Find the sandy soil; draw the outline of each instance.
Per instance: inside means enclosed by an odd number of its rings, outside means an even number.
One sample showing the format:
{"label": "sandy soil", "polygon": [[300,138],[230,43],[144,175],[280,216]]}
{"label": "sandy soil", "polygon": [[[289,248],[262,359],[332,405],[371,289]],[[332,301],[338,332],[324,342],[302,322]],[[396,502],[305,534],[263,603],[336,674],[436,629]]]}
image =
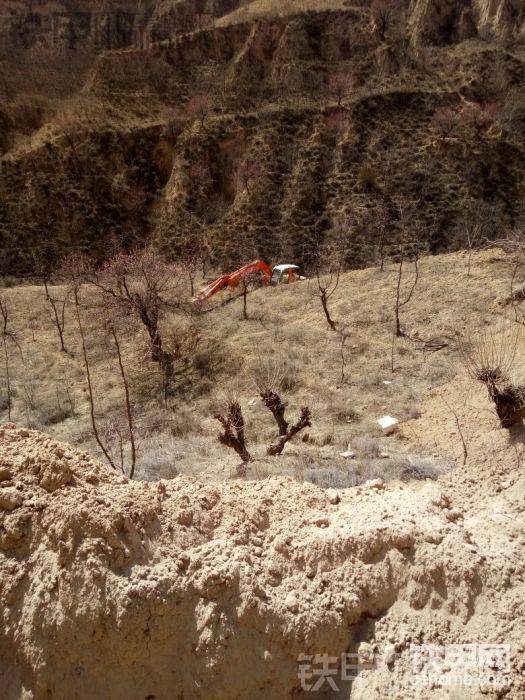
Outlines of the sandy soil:
{"label": "sandy soil", "polygon": [[[5,698],[174,698],[285,698],[304,694],[298,675],[300,655],[359,653],[364,665],[354,683],[338,683],[340,697],[377,698],[432,698],[521,697],[525,694],[523,632],[525,522],[523,518],[525,482],[517,445],[484,414],[483,440],[473,439],[468,464],[434,482],[388,485],[379,480],[338,493],[280,477],[257,482],[212,483],[185,476],[150,484],[130,482],[83,453],[36,432],[5,425],[0,432],[0,609],[2,617],[0,683]],[[476,676],[470,688],[445,687],[454,670],[442,660],[439,683],[422,690],[414,685],[412,644],[510,644],[510,674],[495,665],[491,672],[505,683],[500,691]],[[435,410],[439,403],[431,397],[421,419],[405,426],[405,440],[417,441],[433,425],[436,444],[450,443],[446,413]]]}

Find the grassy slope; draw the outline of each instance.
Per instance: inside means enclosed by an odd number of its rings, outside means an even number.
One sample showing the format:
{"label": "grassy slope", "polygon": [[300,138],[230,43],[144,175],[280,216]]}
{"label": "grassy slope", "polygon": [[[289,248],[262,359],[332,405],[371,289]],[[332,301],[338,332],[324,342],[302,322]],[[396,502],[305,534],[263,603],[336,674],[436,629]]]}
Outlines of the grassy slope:
{"label": "grassy slope", "polygon": [[[171,410],[163,409],[154,396],[159,384],[153,367],[144,358],[144,340],[139,329],[129,329],[125,345],[141,439],[140,472],[142,476],[171,475],[175,469],[188,472],[203,471],[223,479],[233,472],[238,460],[216,442],[217,425],[211,415],[221,391],[236,391],[246,414],[249,447],[257,458],[250,476],[284,472],[312,478],[312,470],[321,469],[322,483],[348,483],[375,475],[397,476],[406,465],[406,458],[378,459],[379,452],[386,450],[393,456],[408,449],[399,438],[382,438],[375,422],[380,415],[391,414],[402,420],[416,418],[429,389],[447,383],[461,369],[454,343],[437,352],[423,352],[421,344],[400,338],[395,353],[395,373],[391,374],[392,303],[397,273],[392,265],[382,273],[375,268],[345,274],[332,302],[333,316],[347,326],[349,337],[346,350],[346,381],[340,380],[340,345],[324,320],[319,302],[312,294],[313,282],[299,283],[290,287],[258,290],[249,296],[249,321],[243,321],[240,300],[197,319],[203,340],[199,349],[208,375],[182,387]],[[13,373],[16,396],[12,418],[18,423],[38,426],[59,438],[93,450],[78,342],[69,310],[66,337],[72,356],[57,352],[57,341],[40,288],[20,287],[3,291],[13,308],[26,364],[13,352]],[[474,256],[471,277],[467,276],[466,255],[454,254],[425,258],[421,264],[421,278],[412,302],[402,312],[403,329],[425,340],[453,335],[458,329],[475,339],[487,323],[497,324],[501,316],[497,301],[508,290],[509,261],[494,250]],[[295,416],[300,406],[308,403],[314,416],[309,442],[289,445],[283,458],[271,459],[264,456],[265,447],[275,434],[269,414],[261,407],[254,384],[254,369],[267,362],[283,368],[290,417]],[[116,366],[104,341],[99,336],[89,345],[98,397],[98,412],[104,420],[117,413],[121,392]],[[436,454],[441,462],[460,456],[459,438],[450,427],[446,441],[423,433],[415,440],[419,454]],[[338,456],[350,442],[358,458],[351,464]],[[27,414],[28,396],[31,391],[35,410]],[[490,413],[490,404],[482,392],[483,410]],[[75,415],[71,415],[68,393],[75,407]],[[84,314],[88,326],[93,322],[92,314]],[[8,419],[4,410],[0,420]]]}
{"label": "grassy slope", "polygon": [[239,22],[250,21],[263,17],[284,17],[298,13],[308,11],[318,11],[342,9],[350,5],[344,0],[251,0],[238,9],[222,17],[216,21],[216,26],[224,26]]}

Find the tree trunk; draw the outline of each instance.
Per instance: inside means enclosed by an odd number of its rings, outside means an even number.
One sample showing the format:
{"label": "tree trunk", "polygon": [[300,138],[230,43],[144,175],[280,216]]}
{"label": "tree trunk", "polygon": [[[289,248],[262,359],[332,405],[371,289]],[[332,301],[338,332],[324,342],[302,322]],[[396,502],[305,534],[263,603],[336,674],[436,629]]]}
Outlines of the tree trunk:
{"label": "tree trunk", "polygon": [[322,307],[328,324],[333,331],[337,331],[336,325],[331,316],[328,307],[328,301],[326,293],[323,290],[320,295]]}
{"label": "tree trunk", "polygon": [[285,418],[286,404],[282,402],[280,396],[274,392],[267,390],[261,393],[261,396],[266,406],[271,412],[278,426],[279,432],[279,436],[283,436],[287,434],[288,430],[288,423]]}
{"label": "tree trunk", "polygon": [[243,317],[246,321],[248,319],[247,308],[247,286],[245,282],[243,282]]}
{"label": "tree trunk", "polygon": [[111,467],[116,468],[114,463],[108,451],[104,445],[98,432],[94,404],[94,399],[89,362],[85,340],[85,335],[80,313],[78,294],[77,289],[74,292],[74,298],[77,322],[80,336],[85,370],[88,389],[88,395],[90,410],[90,415],[93,434],[98,444]]}
{"label": "tree trunk", "polygon": [[213,417],[220,422],[224,429],[223,433],[218,435],[219,442],[224,445],[233,449],[239,455],[243,462],[247,462],[251,461],[251,456],[246,447],[244,429],[244,420],[240,404],[236,401],[229,403],[227,418],[218,413]]}
{"label": "tree trunk", "polygon": [[136,447],[134,431],[133,418],[129,391],[129,387],[126,374],[124,368],[120,345],[115,327],[111,325],[111,331],[114,341],[117,353],[118,362],[124,389],[125,399],[125,403],[129,434],[131,449],[131,461],[129,478],[133,480],[136,462]]}

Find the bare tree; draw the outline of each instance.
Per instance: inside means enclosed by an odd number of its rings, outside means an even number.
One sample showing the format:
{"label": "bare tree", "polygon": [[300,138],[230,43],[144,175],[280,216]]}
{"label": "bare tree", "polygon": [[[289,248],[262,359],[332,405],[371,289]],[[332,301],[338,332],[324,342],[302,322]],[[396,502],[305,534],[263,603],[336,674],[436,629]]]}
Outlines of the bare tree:
{"label": "bare tree", "polygon": [[419,263],[417,250],[414,250],[410,255],[413,261],[414,267],[414,274],[413,279],[405,296],[402,296],[403,285],[404,265],[407,254],[402,246],[399,259],[395,301],[394,311],[395,321],[395,335],[397,338],[405,336],[407,334],[401,329],[400,314],[401,309],[409,303],[412,298],[419,279]]}
{"label": "bare tree", "polygon": [[8,302],[4,297],[0,296],[0,320],[1,324],[0,329],[4,358],[4,363],[6,382],[8,420],[11,421],[12,399],[12,390],[10,364],[10,345],[14,345],[21,353],[17,332],[12,328],[10,309]]}
{"label": "bare tree", "polygon": [[195,295],[195,282],[199,269],[201,269],[203,265],[202,261],[198,255],[193,255],[187,257],[182,260],[181,264],[182,268],[186,273],[190,287],[190,292],[192,299]]}
{"label": "bare tree", "polygon": [[479,246],[483,239],[484,228],[482,224],[477,222],[471,222],[466,224],[464,232],[466,247],[467,245],[467,276],[470,277],[471,273],[472,257],[474,249]]}
{"label": "bare tree", "polygon": [[347,354],[346,345],[350,337],[347,324],[345,326],[338,328],[339,342],[340,371],[340,379],[342,385],[346,382],[346,374]]}
{"label": "bare tree", "polygon": [[165,399],[171,394],[175,372],[174,365],[175,355],[164,347],[162,328],[162,320],[167,311],[187,312],[187,306],[184,301],[184,273],[180,266],[163,260],[153,247],[119,254],[104,267],[100,275],[96,276],[94,283],[103,293],[105,302],[124,314],[132,315],[142,323],[148,335],[152,362],[158,363],[162,374]]}
{"label": "bare tree", "polygon": [[371,7],[372,30],[378,37],[381,42],[386,42],[386,35],[392,23],[395,9],[395,3],[391,0],[374,0]]}
{"label": "bare tree", "polygon": [[245,157],[237,160],[235,166],[235,176],[243,191],[246,191],[249,195],[251,192],[251,183],[258,178],[261,171],[259,165],[249,158]]}
{"label": "bare tree", "polygon": [[225,446],[233,449],[239,456],[244,463],[250,462],[252,458],[246,447],[244,420],[240,403],[234,398],[231,397],[225,400],[225,411],[216,413],[214,417],[222,426],[223,432],[218,434],[218,441]]}
{"label": "bare tree", "polygon": [[[464,421],[457,407],[443,397],[443,402],[454,418],[454,422],[462,447],[463,466],[467,463],[468,457],[468,436],[464,425]],[[466,393],[463,402],[463,408],[464,410],[468,397],[468,393]]]}
{"label": "bare tree", "polygon": [[90,411],[90,417],[93,435],[104,455],[111,467],[116,468],[109,449],[103,441],[98,426],[95,407],[95,398],[90,364],[86,341],[86,335],[82,317],[80,295],[83,285],[91,278],[93,271],[91,261],[84,255],[78,253],[70,256],[63,262],[60,271],[60,275],[69,281],[70,289],[74,304],[75,315],[80,338],[84,369],[87,386]]}
{"label": "bare tree", "polygon": [[[107,324],[108,329],[112,338],[115,347],[124,394],[124,401],[127,425],[131,451],[131,459],[129,469],[129,478],[133,480],[136,465],[137,451],[132,407],[130,398],[129,383],[125,369],[121,346],[117,330],[115,319],[110,319]],[[121,448],[121,466],[123,472],[124,470],[124,462],[123,451]]]}
{"label": "bare tree", "polygon": [[51,293],[49,287],[50,280],[48,275],[46,273],[42,278],[42,283],[44,288],[46,301],[48,302],[51,308],[52,320],[58,334],[62,353],[67,353],[67,349],[65,345],[64,337],[65,323],[65,314],[66,306],[68,301],[69,293],[67,293],[60,299],[55,298]]}
{"label": "bare tree", "polygon": [[329,94],[334,96],[337,100],[338,107],[341,107],[342,101],[355,85],[356,80],[354,75],[350,73],[339,72],[331,75],[328,81],[327,87]]}
{"label": "bare tree", "polygon": [[342,247],[336,246],[326,252],[322,250],[319,251],[314,267],[315,271],[315,281],[316,285],[313,290],[314,295],[319,299],[327,322],[331,330],[337,332],[337,323],[332,317],[329,305],[331,299],[337,290],[343,270],[345,255],[345,251]]}
{"label": "bare tree", "polygon": [[190,99],[186,108],[187,114],[193,119],[198,119],[203,129],[205,125],[205,121],[211,110],[211,99],[208,95],[202,94],[200,95],[196,95]]}
{"label": "bare tree", "polygon": [[521,327],[511,333],[488,331],[478,341],[461,344],[463,359],[467,371],[472,378],[485,384],[490,398],[493,402],[502,427],[509,427],[522,422],[525,415],[525,386],[514,384],[511,378],[516,359],[517,350],[522,340],[521,333]]}
{"label": "bare tree", "polygon": [[282,359],[267,357],[258,361],[255,370],[255,383],[264,404],[271,413],[278,428],[278,441],[267,448],[267,455],[274,456],[281,454],[287,442],[305,428],[310,426],[310,411],[308,407],[303,407],[298,421],[291,427],[285,415],[288,404],[281,399],[280,389],[283,385],[285,377],[284,364]]}

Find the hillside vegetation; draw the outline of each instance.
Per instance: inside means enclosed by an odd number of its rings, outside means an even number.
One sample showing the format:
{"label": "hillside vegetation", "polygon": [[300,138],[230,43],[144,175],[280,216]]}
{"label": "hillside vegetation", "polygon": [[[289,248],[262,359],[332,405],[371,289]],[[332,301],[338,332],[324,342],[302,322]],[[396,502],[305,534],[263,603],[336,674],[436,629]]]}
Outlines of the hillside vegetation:
{"label": "hillside vegetation", "polygon": [[[405,337],[393,339],[395,294],[399,266],[389,262],[382,273],[377,267],[344,274],[330,302],[330,311],[342,334],[333,332],[326,322],[313,279],[286,287],[257,289],[248,295],[247,319],[243,319],[242,298],[202,313],[168,313],[162,322],[163,336],[176,361],[173,394],[164,401],[160,368],[148,355],[146,330],[138,321],[121,324],[122,352],[129,382],[138,445],[137,476],[149,479],[203,471],[221,480],[236,475],[240,459],[217,441],[220,426],[214,417],[228,395],[238,398],[245,416],[247,445],[254,459],[248,466],[247,476],[258,479],[269,474],[287,474],[323,485],[348,486],[376,476],[388,479],[434,477],[462,460],[461,436],[454,422],[454,410],[462,421],[476,402],[496,426],[497,418],[486,390],[465,376],[462,346],[480,344],[488,327],[498,334],[505,328],[505,316],[512,320],[512,308],[499,305],[508,293],[513,258],[493,250],[474,254],[469,270],[466,253],[423,258],[419,264],[419,281],[410,303],[400,312]],[[2,291],[10,310],[10,325],[19,345],[8,345],[12,399],[11,420],[41,430],[103,456],[92,434],[84,362],[72,296],[62,287],[50,288],[53,299],[66,298],[64,337],[67,352],[61,352],[58,334],[42,287],[20,286]],[[127,466],[129,457],[122,388],[115,351],[98,309],[99,293],[90,284],[81,291],[80,301],[99,427],[118,465],[119,435],[123,436]],[[390,414],[403,423],[418,418],[429,390],[446,384],[458,376],[470,389],[453,390],[441,409],[450,422],[448,437],[436,450],[434,432],[422,433],[416,450],[394,436],[384,438],[376,419]],[[281,457],[268,457],[265,450],[275,436],[275,426],[259,395],[260,384],[273,386],[288,404],[287,418],[294,423],[302,406],[310,406],[313,426],[287,447]],[[519,354],[512,373],[519,385],[523,366]],[[409,269],[402,283],[403,293],[411,287],[413,274]],[[8,406],[4,401],[0,420],[8,420]],[[340,456],[349,449],[356,454],[352,461]]]}

